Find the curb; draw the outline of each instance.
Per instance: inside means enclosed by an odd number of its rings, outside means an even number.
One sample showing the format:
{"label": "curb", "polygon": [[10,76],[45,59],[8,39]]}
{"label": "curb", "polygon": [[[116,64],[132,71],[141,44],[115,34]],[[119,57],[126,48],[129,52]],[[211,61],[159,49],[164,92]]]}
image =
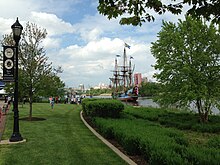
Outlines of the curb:
{"label": "curb", "polygon": [[0,145],[9,144],[9,145],[12,144],[17,144],[21,143],[26,142],[26,139],[21,140],[23,141],[11,142],[8,140],[4,140],[0,141]]}
{"label": "curb", "polygon": [[119,156],[130,165],[137,165],[137,164],[123,153],[109,142],[98,133],[84,120],[82,113],[82,112],[81,110],[80,115],[81,119],[83,122],[87,127],[87,129],[88,127],[90,131],[104,143],[111,149]]}

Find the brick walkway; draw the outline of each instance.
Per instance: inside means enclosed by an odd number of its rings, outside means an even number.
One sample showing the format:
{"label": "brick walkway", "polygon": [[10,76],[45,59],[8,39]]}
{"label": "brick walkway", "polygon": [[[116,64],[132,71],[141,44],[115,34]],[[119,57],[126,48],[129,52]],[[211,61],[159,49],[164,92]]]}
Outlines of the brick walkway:
{"label": "brick walkway", "polygon": [[3,110],[3,109],[6,105],[7,104],[3,102],[5,101],[0,101],[0,142],[4,131],[6,121],[6,117],[7,111],[8,109]]}

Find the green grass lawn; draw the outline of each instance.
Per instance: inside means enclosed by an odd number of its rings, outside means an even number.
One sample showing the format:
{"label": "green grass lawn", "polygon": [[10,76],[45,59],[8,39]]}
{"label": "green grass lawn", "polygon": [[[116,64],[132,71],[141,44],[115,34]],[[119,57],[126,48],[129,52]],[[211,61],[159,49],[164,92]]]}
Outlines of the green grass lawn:
{"label": "green grass lawn", "polygon": [[[33,117],[45,118],[47,120],[37,121],[30,121],[20,120],[20,132],[23,138],[27,140],[25,143],[9,145],[0,145],[0,165],[9,165],[13,164],[20,165],[65,165],[78,165],[82,164],[87,165],[91,164],[92,165],[104,164],[115,165],[126,164],[125,162],[91,133],[84,125],[80,118],[80,114],[81,106],[66,104],[61,104],[55,105],[54,110],[51,109],[49,103],[33,104]],[[13,128],[13,113],[10,111],[7,118],[6,128],[2,139],[9,139],[12,133]],[[20,118],[28,117],[29,111],[29,105],[25,103],[24,107],[19,106],[19,112]]]}

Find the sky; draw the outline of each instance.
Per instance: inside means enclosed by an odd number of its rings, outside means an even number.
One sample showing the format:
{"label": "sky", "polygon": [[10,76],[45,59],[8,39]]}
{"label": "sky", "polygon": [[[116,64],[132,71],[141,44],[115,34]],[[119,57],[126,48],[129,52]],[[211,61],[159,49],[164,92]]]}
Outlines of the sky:
{"label": "sky", "polygon": [[[134,73],[141,73],[142,77],[146,77],[151,81],[155,81],[153,77],[152,77],[155,72],[153,66],[155,63],[155,59],[150,51],[151,43],[157,41],[157,33],[161,30],[162,20],[176,22],[180,19],[184,19],[184,15],[173,15],[169,13],[162,15],[155,15],[155,21],[143,23],[144,25],[135,27],[131,25],[119,25],[119,18],[110,20],[106,17],[100,14],[97,9],[98,4],[98,0],[14,0],[0,0],[0,41],[4,34],[9,34],[11,31],[11,25],[15,22],[17,17],[24,28],[27,22],[34,23],[39,27],[46,29],[47,33],[47,37],[43,41],[43,46],[46,51],[46,55],[49,59],[48,62],[52,62],[53,67],[61,66],[64,72],[58,74],[67,87],[72,87],[77,88],[81,83],[87,88],[96,86],[100,84],[110,85],[109,77],[111,77],[114,66],[114,60],[117,54],[123,56],[124,43],[130,44],[130,49],[126,49],[127,55],[133,57],[132,62],[135,66]],[[0,45],[1,51],[3,49]]]}

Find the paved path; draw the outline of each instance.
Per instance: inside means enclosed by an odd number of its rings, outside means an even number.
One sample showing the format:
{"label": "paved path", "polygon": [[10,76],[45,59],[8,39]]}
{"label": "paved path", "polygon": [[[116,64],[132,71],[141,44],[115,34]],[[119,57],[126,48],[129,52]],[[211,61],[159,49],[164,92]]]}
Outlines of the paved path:
{"label": "paved path", "polygon": [[4,110],[2,110],[6,105],[7,104],[3,102],[5,101],[0,100],[0,142],[4,131],[6,120],[7,109],[5,113]]}

